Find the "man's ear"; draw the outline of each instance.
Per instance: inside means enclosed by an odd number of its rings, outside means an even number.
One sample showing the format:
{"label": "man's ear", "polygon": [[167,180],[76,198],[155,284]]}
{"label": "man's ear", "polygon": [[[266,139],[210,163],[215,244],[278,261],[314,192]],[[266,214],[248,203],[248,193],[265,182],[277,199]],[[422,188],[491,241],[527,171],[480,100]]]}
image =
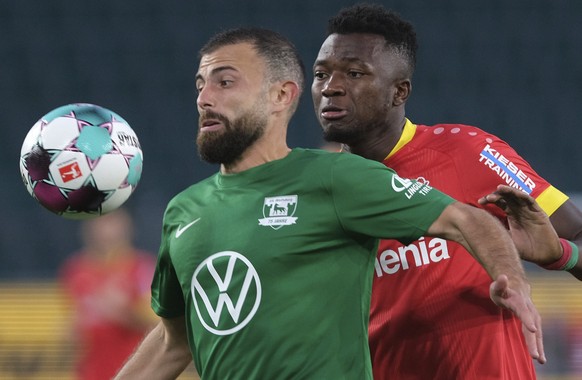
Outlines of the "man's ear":
{"label": "man's ear", "polygon": [[277,84],[272,87],[271,96],[271,100],[275,108],[275,111],[280,111],[285,109],[289,109],[296,101],[299,96],[299,87],[297,83],[293,81],[286,81],[282,82],[277,82]]}
{"label": "man's ear", "polygon": [[394,93],[393,104],[395,106],[400,106],[406,103],[407,100],[411,93],[412,89],[412,85],[410,79],[404,79],[396,84],[396,92]]}

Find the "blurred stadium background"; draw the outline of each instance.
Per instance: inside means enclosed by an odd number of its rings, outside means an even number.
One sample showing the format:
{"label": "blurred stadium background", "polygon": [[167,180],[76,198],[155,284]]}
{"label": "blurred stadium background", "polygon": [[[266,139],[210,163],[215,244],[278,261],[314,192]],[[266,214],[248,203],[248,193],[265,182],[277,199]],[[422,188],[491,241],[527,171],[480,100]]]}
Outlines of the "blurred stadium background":
{"label": "blurred stadium background", "polygon": [[[213,173],[218,168],[199,162],[194,142],[197,118],[193,77],[197,67],[197,51],[209,36],[222,29],[242,25],[253,25],[276,29],[291,38],[301,51],[309,71],[323,38],[327,18],[354,1],[338,0],[154,1],[138,0],[85,2],[69,0],[0,0],[0,135],[5,146],[0,151],[1,184],[0,243],[0,379],[70,379],[71,351],[62,338],[68,327],[68,310],[55,282],[60,264],[80,245],[77,222],[61,219],[42,208],[28,195],[20,179],[17,160],[26,131],[43,115],[58,106],[74,102],[87,102],[102,105],[122,115],[137,132],[144,151],[144,171],[140,185],[126,205],[137,219],[138,246],[155,252],[158,246],[162,214],[167,201],[184,187]],[[416,26],[420,47],[413,94],[408,106],[408,116],[416,123],[456,122],[476,125],[502,137],[515,147],[540,173],[582,205],[582,161],[578,159],[582,116],[582,2],[575,0],[500,0],[478,1],[452,0],[377,1],[401,13]],[[534,288],[534,300],[543,313],[548,364],[539,367],[540,379],[582,379],[582,284],[564,273],[548,273],[527,265]],[[290,130],[290,146],[318,147],[323,144],[307,90]]]}

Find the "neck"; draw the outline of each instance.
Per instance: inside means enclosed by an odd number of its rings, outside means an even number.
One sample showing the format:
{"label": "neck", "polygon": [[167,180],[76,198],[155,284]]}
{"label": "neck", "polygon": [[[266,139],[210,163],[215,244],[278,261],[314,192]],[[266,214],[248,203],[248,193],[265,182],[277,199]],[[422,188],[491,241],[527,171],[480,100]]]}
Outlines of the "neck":
{"label": "neck", "polygon": [[385,128],[377,128],[373,131],[368,133],[363,139],[353,144],[348,145],[351,153],[356,154],[365,158],[377,161],[382,162],[394,148],[401,137],[405,123],[405,119],[403,115],[399,120],[392,122],[388,122]]}

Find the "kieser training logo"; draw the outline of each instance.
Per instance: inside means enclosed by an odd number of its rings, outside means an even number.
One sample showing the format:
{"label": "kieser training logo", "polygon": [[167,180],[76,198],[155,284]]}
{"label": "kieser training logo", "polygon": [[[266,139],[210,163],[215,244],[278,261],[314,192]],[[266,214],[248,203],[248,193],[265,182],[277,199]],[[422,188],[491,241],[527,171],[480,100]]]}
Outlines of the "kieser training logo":
{"label": "kieser training logo", "polygon": [[406,190],[405,196],[410,200],[418,191],[421,195],[425,195],[432,190],[432,188],[427,180],[423,177],[419,177],[417,181],[413,181],[409,179],[402,178],[395,174],[393,174],[392,179],[392,187],[395,192],[401,192]]}
{"label": "kieser training logo", "polygon": [[536,186],[536,183],[515,164],[509,159],[488,144],[486,144],[479,156],[479,161],[496,173],[508,186],[520,189],[528,194],[532,193]]}
{"label": "kieser training logo", "polygon": [[249,260],[238,252],[230,251],[224,251],[212,255],[202,262],[195,271],[192,278],[191,291],[194,305],[201,324],[209,331],[217,335],[230,335],[240,330],[250,322],[258,309],[261,299],[261,283],[257,272]]}
{"label": "kieser training logo", "polygon": [[264,226],[269,226],[276,230],[284,226],[294,224],[296,223],[297,217],[293,217],[297,207],[298,197],[297,195],[284,195],[286,196],[267,197],[265,198],[263,208],[263,214],[264,218],[259,219],[259,225]]}

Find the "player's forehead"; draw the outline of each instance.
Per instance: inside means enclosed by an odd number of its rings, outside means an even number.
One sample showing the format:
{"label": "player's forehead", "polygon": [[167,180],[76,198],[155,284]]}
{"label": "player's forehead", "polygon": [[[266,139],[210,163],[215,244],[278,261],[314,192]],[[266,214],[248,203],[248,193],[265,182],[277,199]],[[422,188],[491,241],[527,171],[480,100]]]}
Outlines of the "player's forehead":
{"label": "player's forehead", "polygon": [[226,70],[246,75],[263,70],[264,66],[264,60],[257,54],[256,50],[251,43],[245,42],[222,46],[206,54],[201,57],[197,74],[197,78],[204,79],[217,72]]}
{"label": "player's forehead", "polygon": [[330,34],[323,43],[316,59],[315,65],[331,62],[344,61],[351,61],[372,62],[377,59],[382,59],[382,56],[388,54],[384,37],[376,34],[361,33],[339,34]]}

